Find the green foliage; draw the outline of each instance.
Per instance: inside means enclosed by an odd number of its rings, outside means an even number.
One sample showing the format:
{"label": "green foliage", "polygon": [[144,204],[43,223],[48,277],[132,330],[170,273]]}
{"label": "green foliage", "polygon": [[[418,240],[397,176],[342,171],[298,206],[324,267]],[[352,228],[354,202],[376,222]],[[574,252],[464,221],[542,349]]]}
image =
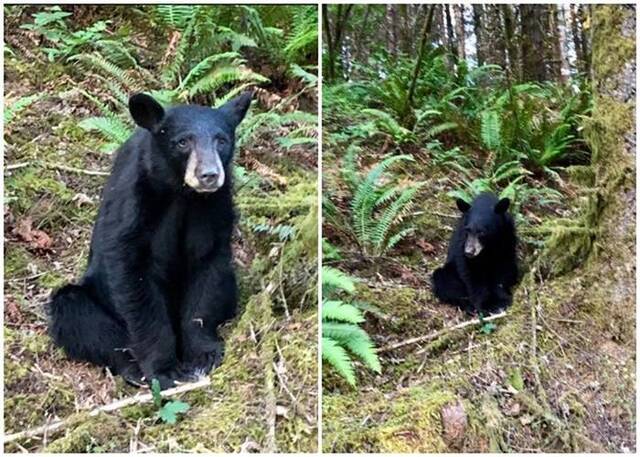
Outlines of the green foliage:
{"label": "green foliage", "polygon": [[323,292],[331,293],[337,290],[342,290],[351,293],[355,293],[355,284],[352,278],[338,269],[326,266],[324,266],[322,272],[323,277],[322,280]]}
{"label": "green foliage", "polygon": [[151,390],[154,406],[158,409],[157,416],[162,421],[171,425],[175,425],[179,414],[185,413],[190,409],[190,405],[182,401],[172,400],[164,402],[161,395],[160,384],[156,378],[152,380]]}
{"label": "green foliage", "polygon": [[399,155],[386,158],[373,167],[363,178],[355,169],[355,163],[349,155],[345,157],[343,176],[345,180],[350,187],[353,195],[350,203],[352,231],[361,248],[365,254],[375,256],[383,255],[403,239],[410,235],[414,230],[410,223],[410,211],[413,205],[413,200],[422,185],[421,183],[405,185],[385,184],[385,172],[393,165],[402,161],[413,161],[412,157],[407,155]]}
{"label": "green foliage", "polygon": [[52,47],[45,47],[40,49],[46,54],[49,61],[53,61],[59,58],[66,57],[82,48],[103,38],[106,30],[111,21],[99,21],[85,29],[74,31],[70,31],[66,20],[72,13],[62,11],[59,6],[53,6],[32,15],[33,19],[33,23],[23,24],[21,28],[32,31],[42,36]]}
{"label": "green foliage", "polygon": [[341,292],[351,295],[355,292],[354,279],[337,269],[323,266],[322,271],[322,284],[324,300],[322,306],[322,357],[331,366],[352,386],[356,385],[355,367],[352,357],[359,359],[366,367],[377,373],[381,373],[381,366],[373,342],[367,332],[357,325],[365,321],[363,313],[355,304],[346,302],[340,299]]}
{"label": "green foliage", "polygon": [[4,124],[5,128],[9,126],[13,121],[16,117],[17,114],[26,109],[33,104],[44,97],[44,94],[31,94],[33,95],[23,96],[16,100],[10,105],[5,107],[4,112]]}

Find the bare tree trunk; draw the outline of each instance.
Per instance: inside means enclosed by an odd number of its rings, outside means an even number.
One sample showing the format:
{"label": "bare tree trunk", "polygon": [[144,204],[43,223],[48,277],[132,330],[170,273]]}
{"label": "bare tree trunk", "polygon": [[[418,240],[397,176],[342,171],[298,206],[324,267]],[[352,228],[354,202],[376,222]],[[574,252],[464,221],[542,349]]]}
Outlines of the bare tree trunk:
{"label": "bare tree trunk", "polygon": [[422,64],[428,45],[429,38],[432,26],[436,5],[430,5],[428,15],[423,28],[421,36],[422,36],[420,47],[413,73],[411,84],[406,98],[402,116],[403,122],[406,118],[410,108],[415,91],[418,78],[421,70]]}
{"label": "bare tree trunk", "polygon": [[474,32],[476,40],[476,59],[479,67],[485,63],[485,40],[483,28],[484,24],[483,17],[483,5],[479,4],[473,4]]}
{"label": "bare tree trunk", "polygon": [[513,7],[508,4],[501,5],[504,22],[506,47],[507,49],[507,57],[508,63],[506,67],[508,75],[512,81],[517,81],[521,79],[520,56],[518,42],[518,38],[515,32],[515,25],[516,23],[513,12]]}
{"label": "bare tree trunk", "polygon": [[395,7],[395,5],[389,4],[386,5],[387,15],[386,19],[388,24],[389,34],[388,49],[390,53],[396,58],[398,54],[398,32],[397,17]]}
{"label": "bare tree trunk", "polygon": [[567,14],[566,5],[561,5],[558,11],[558,21],[557,25],[558,35],[558,49],[561,61],[561,81],[565,84],[570,73],[570,65],[569,56],[567,52]]}
{"label": "bare tree trunk", "polygon": [[545,50],[548,73],[548,77],[557,82],[562,80],[561,71],[561,67],[562,61],[560,47],[560,39],[558,31],[557,16],[557,6],[554,4],[545,5],[545,42]]}
{"label": "bare tree trunk", "polygon": [[484,10],[484,16],[485,26],[483,30],[485,37],[485,50],[484,48],[485,62],[488,63],[498,65],[504,69],[506,65],[506,41],[504,37],[501,13],[501,7],[498,5],[485,5]]}
{"label": "bare tree trunk", "polygon": [[540,5],[522,4],[518,6],[521,14],[522,32],[521,48],[522,56],[522,67],[523,79],[529,81],[536,81],[543,82],[546,78],[546,72],[544,58],[545,54],[544,51],[545,43],[542,24],[543,18],[542,12]]}
{"label": "bare tree trunk", "polygon": [[322,5],[322,11],[323,25],[327,47],[328,60],[327,77],[329,81],[334,81],[336,77],[336,65],[339,55],[345,28],[353,5],[337,5],[336,12],[336,17],[334,21],[331,21],[327,5]]}
{"label": "bare tree trunk", "polygon": [[578,17],[580,24],[581,36],[580,40],[581,48],[581,52],[583,56],[585,65],[584,71],[588,74],[590,72],[591,62],[591,56],[589,50],[589,40],[586,31],[585,25],[587,18],[590,14],[591,9],[591,5],[578,5]]}
{"label": "bare tree trunk", "polygon": [[458,51],[454,35],[454,31],[453,26],[451,15],[451,11],[452,5],[442,5],[445,12],[445,16],[447,35],[447,45],[450,51],[454,56],[458,57]]}
{"label": "bare tree trunk", "polygon": [[457,48],[457,55],[459,59],[463,60],[466,58],[465,39],[466,39],[465,34],[464,7],[464,5],[454,5],[455,30],[456,34]]}

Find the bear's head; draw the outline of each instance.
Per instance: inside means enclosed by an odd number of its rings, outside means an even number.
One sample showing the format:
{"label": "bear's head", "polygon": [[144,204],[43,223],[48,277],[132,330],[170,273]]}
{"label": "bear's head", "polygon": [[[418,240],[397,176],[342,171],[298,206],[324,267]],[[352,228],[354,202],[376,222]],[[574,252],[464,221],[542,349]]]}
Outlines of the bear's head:
{"label": "bear's head", "polygon": [[198,105],[179,105],[165,110],[153,97],[142,93],[134,95],[129,99],[129,110],[136,124],[150,132],[155,149],[171,164],[172,169],[182,176],[184,184],[197,192],[215,192],[223,186],[229,174],[229,165],[232,160],[235,141],[235,129],[245,116],[251,102],[252,92],[246,92],[215,109]]}
{"label": "bear's head", "polygon": [[462,226],[464,238],[464,253],[467,258],[476,258],[489,247],[499,245],[500,237],[504,235],[504,230],[507,223],[508,211],[510,203],[509,198],[498,199],[493,193],[481,193],[471,204],[459,198],[456,202],[458,209],[463,213],[462,220]]}

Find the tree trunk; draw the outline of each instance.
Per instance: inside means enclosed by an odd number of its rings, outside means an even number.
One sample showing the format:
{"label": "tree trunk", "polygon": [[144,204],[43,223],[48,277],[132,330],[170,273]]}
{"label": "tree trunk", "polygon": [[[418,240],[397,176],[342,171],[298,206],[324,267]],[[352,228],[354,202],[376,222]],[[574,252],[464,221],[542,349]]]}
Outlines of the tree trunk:
{"label": "tree trunk", "polygon": [[561,5],[558,13],[558,49],[561,61],[561,81],[565,84],[571,72],[571,67],[567,50],[568,38],[567,30],[568,30],[567,12],[566,5]]}
{"label": "tree trunk", "polygon": [[516,35],[515,30],[516,21],[513,12],[513,7],[508,4],[501,5],[504,20],[505,38],[507,50],[507,60],[508,62],[506,67],[507,73],[512,82],[517,81],[521,79],[520,57],[519,53],[518,38]]}
{"label": "tree trunk", "polygon": [[411,84],[408,92],[407,93],[402,115],[402,121],[405,121],[409,112],[421,69],[423,60],[428,46],[428,39],[431,31],[436,5],[431,4],[429,8],[429,12],[422,31],[422,37],[420,47],[413,73]]}
{"label": "tree trunk", "polygon": [[545,35],[546,39],[546,46],[545,46],[547,57],[547,66],[549,74],[549,78],[557,82],[562,81],[561,65],[562,61],[560,46],[560,41],[557,18],[557,6],[554,4],[546,5],[545,18],[546,31]]}
{"label": "tree trunk", "polygon": [[458,51],[455,39],[453,26],[451,14],[451,10],[452,6],[450,5],[442,5],[445,12],[445,16],[447,35],[447,45],[450,51],[454,56],[458,57]]}
{"label": "tree trunk", "polygon": [[591,56],[589,50],[589,40],[586,32],[586,28],[585,24],[588,16],[590,15],[591,5],[578,5],[578,19],[580,23],[581,38],[580,39],[581,48],[581,52],[583,56],[585,67],[584,71],[588,74],[590,72],[591,60]]}
{"label": "tree trunk", "polygon": [[485,25],[483,29],[483,33],[485,37],[484,46],[485,63],[498,65],[504,69],[506,65],[506,41],[504,37],[502,24],[501,9],[500,5],[485,5],[484,10],[484,19]]}
{"label": "tree trunk", "polygon": [[518,6],[521,14],[522,32],[521,48],[522,56],[522,68],[523,80],[541,82],[546,80],[546,74],[544,58],[545,54],[544,50],[545,43],[542,25],[543,17],[540,5],[522,4]]}
{"label": "tree trunk", "polygon": [[466,37],[465,30],[464,9],[464,5],[454,5],[455,29],[457,45],[457,55],[459,59],[464,60],[466,57],[465,41]]}
{"label": "tree trunk", "polygon": [[592,148],[596,195],[592,197],[592,208],[597,226],[596,235],[589,260],[594,271],[603,281],[592,285],[603,296],[602,311],[608,314],[612,327],[617,329],[618,334],[614,335],[631,344],[634,338],[635,316],[635,209],[636,205],[635,182],[636,144],[635,119],[635,11],[632,5],[594,5],[592,19],[592,88],[594,95],[594,105],[593,116],[587,137]]}
{"label": "tree trunk", "polygon": [[476,40],[476,58],[478,66],[484,65],[485,61],[485,50],[484,48],[485,44],[485,40],[483,28],[484,24],[483,19],[483,4],[473,4],[474,32]]}
{"label": "tree trunk", "polygon": [[334,81],[336,77],[336,65],[339,55],[345,28],[353,5],[336,5],[336,17],[332,24],[327,5],[322,5],[322,10],[323,26],[326,40],[327,52],[327,77],[329,81]]}

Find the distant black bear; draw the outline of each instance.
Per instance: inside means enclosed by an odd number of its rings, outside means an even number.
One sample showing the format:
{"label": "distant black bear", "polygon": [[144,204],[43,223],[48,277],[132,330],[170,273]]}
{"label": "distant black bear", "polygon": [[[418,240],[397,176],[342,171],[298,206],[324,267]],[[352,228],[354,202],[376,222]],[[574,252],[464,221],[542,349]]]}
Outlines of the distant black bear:
{"label": "distant black bear", "polygon": [[107,367],[135,384],[157,378],[162,388],[170,387],[177,381],[191,380],[209,372],[222,356],[222,343],[217,335],[217,326],[234,316],[237,298],[236,282],[232,263],[231,240],[234,217],[230,168],[233,154],[235,129],[246,114],[251,101],[251,93],[246,93],[215,109],[194,105],[180,105],[166,110],[150,96],[143,94],[131,96],[128,109],[139,128],[118,151],[111,175],[103,192],[101,205],[92,235],[88,269],[78,285],[67,285],[54,293],[48,307],[50,320],[49,332],[55,343],[63,348],[70,357]]}
{"label": "distant black bear", "polygon": [[516,233],[513,219],[507,211],[510,203],[508,198],[499,199],[492,193],[481,193],[470,205],[462,199],[457,199],[457,207],[463,213],[451,238],[445,265],[434,272],[433,277],[434,294],[442,301],[459,307],[471,313],[475,311],[485,315],[506,309],[512,302],[511,288],[517,283],[518,271],[516,253]]}

